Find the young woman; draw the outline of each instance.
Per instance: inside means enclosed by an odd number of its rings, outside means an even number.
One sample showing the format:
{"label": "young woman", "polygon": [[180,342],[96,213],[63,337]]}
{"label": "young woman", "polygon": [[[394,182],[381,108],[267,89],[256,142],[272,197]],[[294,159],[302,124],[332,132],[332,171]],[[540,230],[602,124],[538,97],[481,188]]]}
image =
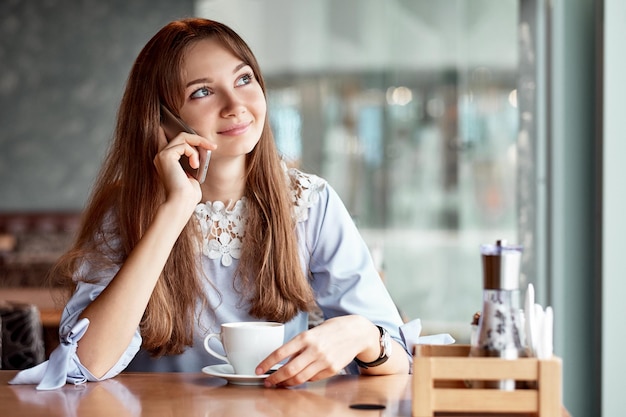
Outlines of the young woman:
{"label": "young woman", "polygon": [[[142,50],[131,71],[121,105],[113,144],[92,193],[77,242],[55,267],[53,275],[74,290],[63,313],[60,329],[64,351],[51,355],[47,378],[72,381],[99,380],[114,376],[125,369],[196,372],[217,360],[205,352],[202,341],[207,332],[218,332],[222,322],[268,320],[286,323],[286,343],[258,365],[258,375],[281,362],[286,364],[266,379],[266,385],[289,386],[333,376],[345,368],[367,374],[408,373],[411,359],[399,330],[403,323],[350,216],[334,190],[322,179],[284,166],[275,147],[268,120],[265,87],[257,61],[244,41],[226,25],[203,19],[188,19],[169,23],[154,36]],[[180,133],[168,143],[160,124],[161,103],[182,119],[198,134]],[[180,159],[186,156],[194,169],[199,163],[198,149],[213,151],[205,181],[201,184],[181,168]],[[308,330],[308,312],[315,308],[322,310],[325,321]],[[59,371],[51,364],[63,355],[70,368]]]}

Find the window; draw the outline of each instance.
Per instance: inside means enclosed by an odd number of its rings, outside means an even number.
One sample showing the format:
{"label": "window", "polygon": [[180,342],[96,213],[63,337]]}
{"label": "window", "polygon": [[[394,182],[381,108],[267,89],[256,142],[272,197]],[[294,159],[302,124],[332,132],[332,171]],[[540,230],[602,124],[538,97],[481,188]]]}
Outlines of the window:
{"label": "window", "polygon": [[[518,1],[411,0],[319,2],[291,1],[214,0],[199,3],[198,14],[223,21],[241,33],[258,57],[267,82],[271,121],[279,148],[295,166],[326,178],[343,199],[369,245],[393,298],[407,319],[421,318],[426,331],[448,331],[461,341],[468,341],[471,316],[482,307],[482,276],[479,246],[502,238],[517,244],[516,193],[516,145],[519,119],[516,94]],[[247,10],[245,18],[235,10]]]}

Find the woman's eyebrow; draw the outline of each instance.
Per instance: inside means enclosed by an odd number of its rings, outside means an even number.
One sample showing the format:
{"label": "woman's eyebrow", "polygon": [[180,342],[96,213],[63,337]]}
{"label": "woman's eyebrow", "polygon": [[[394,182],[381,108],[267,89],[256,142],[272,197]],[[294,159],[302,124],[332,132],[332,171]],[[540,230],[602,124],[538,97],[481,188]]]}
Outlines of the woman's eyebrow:
{"label": "woman's eyebrow", "polygon": [[247,64],[243,62],[241,63],[235,67],[234,71],[233,69],[233,74],[234,74],[240,70],[242,68],[248,65],[249,64]]}
{"label": "woman's eyebrow", "polygon": [[212,82],[212,79],[208,78],[201,78],[194,80],[187,83],[185,87],[187,87],[186,88],[196,84],[201,84],[208,83]]}
{"label": "woman's eyebrow", "polygon": [[[214,79],[204,77],[206,78],[201,78],[194,80],[191,81],[186,84],[186,88],[191,86],[195,84],[207,83],[211,83]],[[242,68],[249,65],[243,62],[239,64],[234,68],[233,73],[234,74],[240,70]]]}

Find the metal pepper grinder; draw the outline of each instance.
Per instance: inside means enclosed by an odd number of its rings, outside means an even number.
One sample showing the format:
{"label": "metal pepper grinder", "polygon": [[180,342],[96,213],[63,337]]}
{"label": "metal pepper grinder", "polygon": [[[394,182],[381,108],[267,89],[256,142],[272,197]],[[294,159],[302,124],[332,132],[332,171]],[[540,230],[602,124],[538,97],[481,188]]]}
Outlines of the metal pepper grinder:
{"label": "metal pepper grinder", "polygon": [[[495,245],[489,244],[481,245],[481,251],[483,271],[483,304],[478,329],[478,337],[473,341],[470,351],[470,357],[497,357],[505,359],[516,359],[527,355],[522,345],[521,336],[519,277],[522,250],[522,246],[509,245],[503,240],[498,240]],[[515,390],[515,380],[500,380],[498,381],[472,381],[471,386],[476,387]]]}

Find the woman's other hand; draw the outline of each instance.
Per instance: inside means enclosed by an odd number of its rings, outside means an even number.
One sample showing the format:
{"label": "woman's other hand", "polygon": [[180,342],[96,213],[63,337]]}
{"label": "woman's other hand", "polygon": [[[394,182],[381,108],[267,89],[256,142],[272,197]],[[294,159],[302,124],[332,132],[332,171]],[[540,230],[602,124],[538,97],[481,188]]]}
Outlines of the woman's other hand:
{"label": "woman's other hand", "polygon": [[[257,374],[265,373],[273,366],[284,360],[289,359],[282,367],[268,377],[265,381],[266,386],[294,386],[309,381],[314,381],[330,377],[337,374],[357,357],[365,362],[369,362],[378,358],[380,354],[380,333],[377,327],[363,316],[349,315],[334,318],[327,320],[318,326],[299,334],[274,352],[258,365]],[[387,362],[374,368],[364,369],[362,373],[377,374],[408,373],[409,365],[405,349],[393,340],[392,354]]]}

